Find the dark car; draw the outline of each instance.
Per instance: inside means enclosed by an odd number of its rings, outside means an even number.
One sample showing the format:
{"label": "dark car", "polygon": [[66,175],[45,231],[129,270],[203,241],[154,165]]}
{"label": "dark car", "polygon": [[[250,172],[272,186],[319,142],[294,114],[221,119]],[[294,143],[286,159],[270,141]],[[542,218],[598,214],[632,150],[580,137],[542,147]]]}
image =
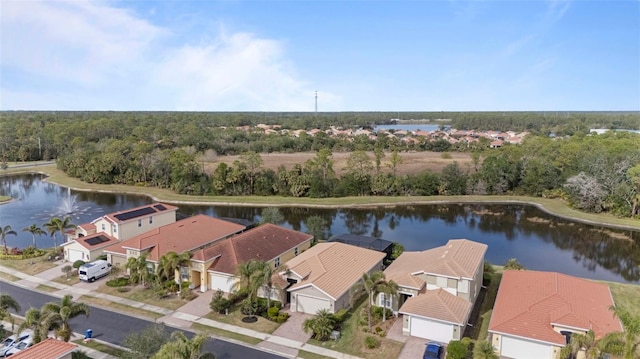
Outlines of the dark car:
{"label": "dark car", "polygon": [[443,350],[443,346],[441,344],[433,342],[429,342],[426,347],[423,355],[423,359],[429,359],[436,358],[440,359],[442,355]]}

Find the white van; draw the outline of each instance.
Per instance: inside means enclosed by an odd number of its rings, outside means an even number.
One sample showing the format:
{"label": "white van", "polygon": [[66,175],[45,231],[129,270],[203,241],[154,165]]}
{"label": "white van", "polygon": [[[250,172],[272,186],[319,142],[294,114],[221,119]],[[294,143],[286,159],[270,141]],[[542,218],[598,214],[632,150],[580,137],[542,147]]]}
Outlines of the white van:
{"label": "white van", "polygon": [[79,275],[79,279],[84,281],[91,282],[96,280],[109,274],[111,270],[112,265],[105,260],[96,260],[96,261],[85,264],[79,267],[78,271]]}

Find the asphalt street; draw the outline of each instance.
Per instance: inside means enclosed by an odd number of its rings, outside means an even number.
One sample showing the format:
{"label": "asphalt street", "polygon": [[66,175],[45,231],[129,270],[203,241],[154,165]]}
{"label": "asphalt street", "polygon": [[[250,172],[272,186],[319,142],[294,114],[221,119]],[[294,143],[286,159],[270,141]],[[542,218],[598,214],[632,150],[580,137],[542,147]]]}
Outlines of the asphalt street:
{"label": "asphalt street", "polygon": [[[92,329],[94,338],[106,342],[122,346],[125,338],[129,333],[140,331],[155,322],[91,306],[89,319],[83,315],[74,318],[69,322],[75,333],[83,333],[87,329]],[[217,359],[239,359],[243,358],[269,359],[282,358],[282,357],[243,345],[237,344],[223,340],[210,338],[204,345],[203,351],[214,353]],[[41,308],[46,302],[60,302],[59,298],[20,287],[0,281],[0,293],[9,295],[20,303],[22,316],[30,307]],[[182,330],[188,337],[192,337],[194,333],[180,329],[168,327],[171,331]]]}

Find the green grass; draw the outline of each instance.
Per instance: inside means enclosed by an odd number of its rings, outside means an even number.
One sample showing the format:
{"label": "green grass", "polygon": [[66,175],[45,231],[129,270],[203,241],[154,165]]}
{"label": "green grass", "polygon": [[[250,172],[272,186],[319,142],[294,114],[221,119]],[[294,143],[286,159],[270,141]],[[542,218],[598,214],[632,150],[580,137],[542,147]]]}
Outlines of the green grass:
{"label": "green grass", "polygon": [[229,315],[219,314],[212,311],[205,315],[205,318],[224,323],[242,327],[269,334],[273,333],[280,325],[279,323],[268,320],[262,317],[258,316],[258,321],[254,323],[246,323],[241,320],[246,315],[243,315],[240,310],[240,305],[237,305],[233,308],[229,310]]}
{"label": "green grass", "polygon": [[8,201],[12,199],[11,197],[7,196],[0,195],[0,203]]}
{"label": "green grass", "polygon": [[81,296],[78,300],[86,303],[96,305],[98,306],[111,308],[121,312],[143,317],[150,318],[154,320],[158,319],[164,316],[163,314],[154,312],[139,308],[128,306],[123,304],[102,299],[89,296]]}
{"label": "green grass", "polygon": [[332,198],[300,198],[273,196],[194,196],[177,194],[167,189],[122,185],[105,185],[86,183],[76,178],[70,177],[52,165],[37,166],[4,171],[0,174],[24,173],[31,172],[45,173],[49,176],[47,180],[60,185],[86,191],[102,191],[120,193],[142,194],[150,196],[156,200],[173,203],[181,203],[185,202],[216,205],[240,205],[304,207],[333,208],[412,205],[450,203],[485,203],[489,204],[514,203],[534,205],[555,216],[588,223],[634,229],[640,229],[640,220],[629,218],[620,218],[607,214],[594,214],[582,212],[570,207],[563,200],[523,196],[426,196],[404,197],[375,197],[371,196]]}
{"label": "green grass", "polygon": [[39,284],[35,289],[39,291],[47,292],[49,293],[54,292],[60,290],[57,288],[53,287],[42,284]]}
{"label": "green grass", "polygon": [[6,281],[12,282],[22,279],[20,278],[15,276],[7,273],[1,272],[0,273],[0,278],[1,278]]}
{"label": "green grass", "polygon": [[475,340],[483,340],[487,338],[489,324],[493,307],[497,296],[497,293],[502,276],[502,272],[500,267],[500,271],[497,271],[491,275],[491,283],[487,286],[482,302],[476,302],[476,305],[480,305],[480,310],[478,319],[476,323],[469,323],[473,325],[472,329],[468,335],[471,338]]}
{"label": "green grass", "polygon": [[640,318],[640,285],[625,284],[610,282],[606,282],[609,286],[616,306],[626,310],[636,318]]}
{"label": "green grass", "polygon": [[252,345],[256,345],[262,342],[261,339],[221,329],[204,325],[199,323],[193,323],[191,328],[203,333],[216,336],[221,337],[232,339],[244,342]]}
{"label": "green grass", "polygon": [[329,357],[314,353],[302,350],[299,350],[297,358],[308,359],[331,359],[331,357]]}
{"label": "green grass", "polygon": [[188,302],[176,296],[160,299],[151,288],[144,288],[140,285],[132,288],[126,292],[119,292],[117,287],[110,287],[105,284],[99,287],[97,291],[107,294],[116,296],[127,299],[152,305],[168,309],[176,310]]}
{"label": "green grass", "polygon": [[28,274],[33,275],[40,273],[56,266],[57,265],[53,262],[46,260],[47,255],[44,256],[26,259],[12,259],[2,260],[2,266],[14,269],[20,272]]}
{"label": "green grass", "polygon": [[86,347],[120,358],[125,352],[125,351],[93,340],[86,342],[82,339],[73,341],[73,343]]}

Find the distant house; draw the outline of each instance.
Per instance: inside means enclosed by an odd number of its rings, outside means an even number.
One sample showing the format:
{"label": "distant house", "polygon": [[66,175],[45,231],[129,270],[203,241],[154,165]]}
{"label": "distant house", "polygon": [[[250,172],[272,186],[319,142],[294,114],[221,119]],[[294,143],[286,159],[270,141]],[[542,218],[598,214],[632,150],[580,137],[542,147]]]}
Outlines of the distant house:
{"label": "distant house", "polygon": [[75,229],[66,232],[67,242],[63,244],[65,260],[72,262],[78,260],[91,261],[103,254],[102,250],[115,242],[123,241],[156,228],[175,222],[177,207],[160,203],[154,203],[126,210],[110,213],[97,218],[90,223],[79,224]]}
{"label": "distant house", "polygon": [[502,278],[489,325],[490,340],[501,357],[524,359],[557,359],[559,351],[569,342],[572,333],[585,333],[592,329],[598,339],[609,333],[623,330],[621,325],[608,308],[614,304],[608,285],[603,284],[554,272],[524,271],[509,270],[504,272]]}
{"label": "distant house", "polygon": [[393,248],[393,243],[382,239],[368,236],[364,236],[351,234],[341,234],[330,239],[329,242],[338,242],[352,245],[357,246],[363,248],[370,249],[385,253],[386,255],[385,259],[390,261],[391,257]]}
{"label": "distant house", "polygon": [[451,340],[457,340],[461,338],[482,285],[483,277],[484,256],[488,245],[464,239],[449,240],[444,246],[418,252],[404,252],[384,271],[386,280],[392,280],[398,284],[399,289],[396,298],[380,294],[376,299],[378,305],[389,308],[402,315],[404,334],[447,343]]}
{"label": "distant house", "polygon": [[12,359],[72,359],[72,353],[78,350],[78,345],[76,344],[62,341],[52,338],[47,338],[42,341],[16,354],[12,355]]}
{"label": "distant house", "polygon": [[286,297],[285,302],[290,302],[291,311],[315,314],[318,310],[325,309],[332,314],[343,308],[348,308],[351,304],[351,290],[361,279],[363,274],[381,270],[384,253],[337,242],[330,243],[320,243],[294,258],[286,262],[288,270],[281,274],[283,281],[289,285],[285,290]]}

